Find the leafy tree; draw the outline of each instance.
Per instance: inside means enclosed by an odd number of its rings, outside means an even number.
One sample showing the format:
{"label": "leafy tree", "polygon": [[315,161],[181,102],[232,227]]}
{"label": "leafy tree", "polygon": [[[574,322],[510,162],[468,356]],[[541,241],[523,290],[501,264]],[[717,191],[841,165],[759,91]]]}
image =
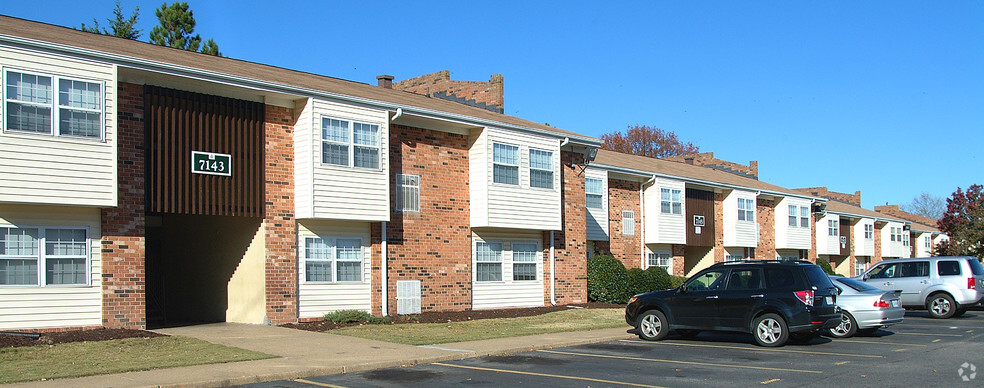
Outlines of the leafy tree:
{"label": "leafy tree", "polygon": [[624,135],[620,132],[613,132],[604,134],[600,137],[604,142],[603,149],[656,158],[699,153],[699,147],[689,143],[682,143],[674,133],[653,127],[636,125],[629,127]]}
{"label": "leafy tree", "polygon": [[950,240],[941,244],[937,248],[937,254],[944,255],[966,255],[984,258],[984,186],[976,184],[970,186],[965,192],[958,188],[946,202],[946,210],[937,223],[940,230],[949,236]]}
{"label": "leafy tree", "polygon": [[202,47],[202,37],[198,34],[192,35],[197,24],[192,11],[186,2],[175,2],[169,6],[165,2],[155,12],[160,24],[152,29],[150,33],[150,42],[158,45],[197,52],[201,46],[201,52],[212,55],[221,55],[217,44],[211,39],[205,42],[206,46]]}
{"label": "leafy tree", "polygon": [[114,19],[107,19],[111,29],[100,29],[98,20],[93,19],[93,26],[86,26],[84,22],[79,29],[82,31],[100,34],[109,35],[132,40],[138,40],[143,31],[135,28],[139,14],[139,6],[135,7],[134,11],[129,18],[124,17],[121,2],[117,0],[115,4],[114,15]]}
{"label": "leafy tree", "polygon": [[934,196],[927,192],[924,192],[912,200],[909,204],[905,204],[901,206],[901,210],[933,219],[938,220],[942,217],[946,206],[943,198]]}

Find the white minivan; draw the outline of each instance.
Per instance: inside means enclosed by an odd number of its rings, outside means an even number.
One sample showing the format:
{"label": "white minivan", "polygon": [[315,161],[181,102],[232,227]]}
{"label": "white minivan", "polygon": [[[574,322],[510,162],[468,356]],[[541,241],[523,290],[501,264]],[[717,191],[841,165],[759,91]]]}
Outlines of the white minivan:
{"label": "white minivan", "polygon": [[933,317],[943,319],[962,315],[969,307],[980,303],[984,297],[984,267],[977,258],[965,256],[890,259],[879,262],[857,279],[878,288],[889,291],[900,291],[903,306],[909,308],[926,308]]}

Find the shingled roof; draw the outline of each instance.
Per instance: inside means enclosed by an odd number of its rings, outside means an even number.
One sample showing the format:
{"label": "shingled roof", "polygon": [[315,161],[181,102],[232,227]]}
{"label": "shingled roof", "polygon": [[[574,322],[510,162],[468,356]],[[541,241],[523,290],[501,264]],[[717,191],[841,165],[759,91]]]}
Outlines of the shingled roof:
{"label": "shingled roof", "polygon": [[[437,98],[431,98],[413,93],[252,62],[203,54],[110,36],[79,31],[75,29],[0,15],[0,40],[30,46],[45,46],[50,49],[65,51],[66,47],[84,49],[83,55],[101,57],[106,60],[122,62],[121,66],[139,67],[142,62],[150,67],[159,64],[203,71],[286,86],[302,90],[312,90],[354,97],[401,107],[412,107],[470,118],[556,134],[561,137],[570,137],[591,143],[600,144],[598,139],[523,119]],[[55,45],[44,45],[37,42],[47,42]],[[18,38],[31,40],[25,42]]]}

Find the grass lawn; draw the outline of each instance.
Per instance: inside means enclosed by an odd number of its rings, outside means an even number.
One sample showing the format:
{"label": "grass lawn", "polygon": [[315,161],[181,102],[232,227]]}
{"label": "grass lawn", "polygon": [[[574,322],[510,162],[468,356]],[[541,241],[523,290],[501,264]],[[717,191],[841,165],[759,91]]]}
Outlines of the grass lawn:
{"label": "grass lawn", "polygon": [[67,343],[51,346],[40,346],[5,348],[0,349],[0,384],[16,382],[78,377],[183,366],[254,360],[276,357],[262,353],[214,344],[187,337],[158,337],[149,339],[138,338],[104,341]]}
{"label": "grass lawn", "polygon": [[353,326],[331,330],[331,334],[339,334],[383,341],[413,345],[425,345],[550,333],[608,328],[625,326],[623,309],[572,309],[535,316],[514,318],[488,319],[460,322]]}

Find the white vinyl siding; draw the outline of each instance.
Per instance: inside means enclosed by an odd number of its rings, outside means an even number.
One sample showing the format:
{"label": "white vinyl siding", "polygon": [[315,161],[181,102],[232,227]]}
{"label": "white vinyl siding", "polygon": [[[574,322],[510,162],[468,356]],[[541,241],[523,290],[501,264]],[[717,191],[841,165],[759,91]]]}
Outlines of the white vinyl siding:
{"label": "white vinyl siding", "polygon": [[[0,44],[0,66],[3,75],[1,127],[0,140],[0,202],[34,204],[110,207],[117,206],[117,169],[116,94],[115,67],[107,63],[22,49]],[[42,80],[46,86],[41,90],[22,83],[25,88],[16,87],[8,88],[8,82],[20,74],[46,77],[50,82]]]}
{"label": "white vinyl siding", "polygon": [[298,306],[300,318],[320,317],[332,311],[352,309],[371,312],[371,254],[369,222],[306,220],[300,220],[298,224],[298,253],[299,259]]}
{"label": "white vinyl siding", "polygon": [[[485,227],[536,230],[561,230],[560,158],[559,139],[492,128],[474,131],[470,152],[470,198],[472,227]],[[550,188],[531,187],[531,168],[530,149],[550,152],[553,183]],[[545,163],[537,162],[534,167],[546,167]]]}
{"label": "white vinyl siding", "polygon": [[758,223],[755,216],[756,204],[756,196],[754,192],[739,190],[736,189],[731,191],[723,200],[723,224],[724,228],[723,235],[724,245],[734,247],[753,247],[757,246],[758,240]]}
{"label": "white vinyl siding", "polygon": [[[816,222],[816,234],[817,254],[822,255],[840,255],[839,226],[831,227],[839,224],[840,215],[828,213]],[[830,235],[831,230],[836,231],[836,235]]]}
{"label": "white vinyl siding", "polygon": [[900,222],[887,222],[881,229],[881,254],[883,258],[907,258],[911,256],[910,250],[904,243],[902,234],[909,232],[903,230],[904,224]]}
{"label": "white vinyl siding", "polygon": [[420,175],[396,174],[396,210],[403,212],[420,212]]}
{"label": "white vinyl siding", "polygon": [[300,112],[294,132],[295,150],[295,169],[296,215],[298,219],[327,219],[361,221],[388,221],[390,216],[390,185],[388,159],[388,141],[387,112],[356,105],[318,99],[309,99],[296,107]]}
{"label": "white vinyl siding", "polygon": [[[473,239],[472,249],[473,309],[487,309],[521,307],[535,307],[544,305],[544,287],[542,233],[517,233],[513,234],[477,233]],[[483,278],[496,278],[499,280],[480,280]],[[488,269],[479,269],[483,265]]]}
{"label": "white vinyl siding", "polygon": [[[37,247],[32,249],[43,261],[37,266],[40,274],[32,274],[33,285],[0,285],[0,330],[35,329],[61,327],[98,326],[102,324],[101,256],[100,209],[93,208],[21,205],[0,205],[0,228],[38,229]],[[80,272],[78,267],[80,261],[85,261]],[[7,254],[11,253],[11,248],[2,248]],[[17,253],[30,253],[21,248]],[[80,231],[86,236],[80,241]],[[38,275],[44,286],[38,285]]]}
{"label": "white vinyl siding", "polygon": [[915,238],[914,245],[915,257],[926,257],[933,256],[932,249],[932,237],[930,233],[918,233],[914,234]]}
{"label": "white vinyl siding", "polygon": [[[587,226],[586,231],[588,241],[609,241],[609,236],[608,182],[607,171],[599,169],[593,168],[589,166],[585,172]],[[593,203],[597,205],[587,205]]]}
{"label": "white vinyl siding", "polygon": [[[685,217],[686,211],[686,204],[682,201],[679,215],[673,212],[673,205],[670,204],[670,213],[662,213],[662,194],[664,189],[670,190],[672,201],[672,194],[675,190],[685,195],[685,183],[681,181],[663,178],[658,178],[644,190],[645,214],[643,218],[645,222],[645,233],[644,240],[646,244],[686,244],[687,227],[692,227],[692,219],[689,224]],[[712,221],[710,217],[706,221]]]}
{"label": "white vinyl siding", "polygon": [[807,249],[811,249],[810,206],[810,200],[791,197],[786,197],[779,201],[775,209],[775,235],[776,249],[789,249],[794,250]]}
{"label": "white vinyl siding", "polygon": [[853,252],[855,256],[875,256],[874,241],[875,225],[875,220],[870,218],[863,218],[854,224],[854,231],[853,236],[857,236],[852,243],[854,243]]}

